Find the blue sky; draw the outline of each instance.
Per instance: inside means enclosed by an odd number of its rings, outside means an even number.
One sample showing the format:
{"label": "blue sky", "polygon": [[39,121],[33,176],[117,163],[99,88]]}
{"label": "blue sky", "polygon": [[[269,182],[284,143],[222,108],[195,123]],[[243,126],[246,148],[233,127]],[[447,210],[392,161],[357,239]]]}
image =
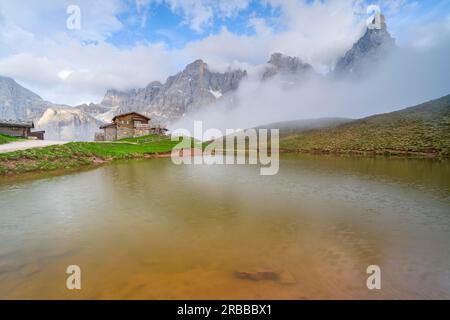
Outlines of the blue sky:
{"label": "blue sky", "polygon": [[[194,26],[190,23],[189,18],[183,8],[172,8],[170,1],[148,1],[144,4],[139,5],[140,2],[131,0],[126,3],[125,10],[116,16],[123,25],[123,28],[111,34],[106,40],[117,47],[131,47],[140,42],[163,42],[172,48],[182,48],[190,42],[200,40],[210,35],[218,34],[224,27],[231,32],[237,35],[255,35],[255,30],[249,22],[251,18],[263,19],[270,27],[277,31],[282,31],[287,27],[283,25],[282,15],[284,6],[275,3],[251,0],[231,14],[221,13],[219,9],[212,9],[211,17],[202,23]],[[370,4],[377,4],[390,21],[392,34],[401,33],[403,27],[414,19],[421,20],[441,19],[447,17],[450,11],[450,0],[429,0],[425,1],[407,0],[394,1],[361,1],[366,7]],[[314,0],[305,0],[306,3],[313,4]],[[360,12],[361,19],[365,17],[365,12]],[[328,1],[315,1],[325,3]]]}
{"label": "blue sky", "polygon": [[150,42],[165,42],[169,47],[180,48],[184,47],[189,42],[202,39],[212,34],[217,34],[224,26],[231,32],[238,35],[252,35],[256,32],[249,23],[249,18],[260,18],[265,19],[272,27],[282,28],[282,25],[276,25],[273,21],[280,18],[280,7],[275,7],[270,4],[265,4],[260,1],[251,1],[243,8],[237,12],[230,15],[217,14],[200,26],[201,30],[194,27],[187,21],[182,10],[173,10],[168,2],[160,2],[150,3],[145,6],[140,6],[135,2],[131,1],[124,12],[118,15],[118,19],[123,23],[124,28],[113,34],[106,41],[120,47],[132,46],[139,42],[147,41]]}

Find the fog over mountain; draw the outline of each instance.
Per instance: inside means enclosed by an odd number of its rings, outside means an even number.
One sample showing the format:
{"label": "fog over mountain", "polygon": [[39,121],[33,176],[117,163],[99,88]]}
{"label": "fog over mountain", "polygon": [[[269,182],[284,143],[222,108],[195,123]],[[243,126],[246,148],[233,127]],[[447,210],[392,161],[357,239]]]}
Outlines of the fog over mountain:
{"label": "fog over mountain", "polygon": [[366,68],[373,66],[373,63],[383,61],[395,48],[395,41],[388,31],[384,16],[381,14],[381,24],[380,28],[367,28],[364,34],[343,57],[339,59],[333,72],[334,76],[350,76],[361,77],[371,71]]}
{"label": "fog over mountain", "polygon": [[[101,120],[107,121],[111,119],[113,115],[134,111],[147,115],[156,121],[161,123],[169,123],[174,121],[187,114],[197,111],[202,108],[214,104],[217,100],[222,99],[229,93],[236,90],[241,82],[247,75],[246,71],[240,70],[228,70],[222,73],[211,71],[206,63],[201,60],[197,60],[186,66],[184,70],[168,78],[164,84],[157,81],[151,82],[144,88],[128,90],[129,91],[108,90],[99,107],[104,107],[106,111],[102,114],[97,114],[96,117]],[[90,107],[96,109],[97,105],[91,105],[87,108],[83,106],[84,110],[89,112]]]}
{"label": "fog over mountain", "polygon": [[275,53],[271,55],[271,56],[263,72],[262,76],[262,80],[267,80],[271,79],[275,77],[282,77],[286,79],[292,78],[290,79],[296,82],[316,74],[313,68],[310,64],[302,62],[298,57],[287,56],[281,53]]}
{"label": "fog over mountain", "polygon": [[46,131],[46,139],[53,140],[62,140],[69,141],[67,140],[87,141],[92,140],[99,127],[102,123],[90,115],[77,108],[49,107],[42,115],[35,124],[35,126]]}
{"label": "fog over mountain", "polygon": [[122,91],[111,89],[107,91],[102,101],[98,104],[91,103],[73,107],[56,105],[45,101],[35,94],[21,86],[12,79],[3,77],[0,80],[0,111],[4,118],[34,120],[40,129],[46,130],[47,138],[61,140],[92,140],[95,132],[102,123],[109,122],[115,115],[135,111],[150,116],[153,123],[167,124],[177,120],[184,116],[216,103],[216,101],[227,99],[228,94],[236,90],[241,82],[247,75],[246,71],[240,70],[229,70],[223,73],[211,71],[206,63],[201,60],[197,60],[190,64],[182,71],[168,78],[164,84],[156,81],[150,83],[144,88]]}
{"label": "fog over mountain", "polygon": [[221,102],[213,109],[207,109],[174,123],[170,128],[185,128],[193,132],[192,125],[194,120],[203,120],[205,127],[219,128],[223,131],[227,128],[247,128],[269,123],[299,119],[308,119],[332,117],[357,118],[396,110],[446,95],[450,92],[450,48],[450,37],[426,49],[414,47],[396,47],[385,26],[380,30],[366,30],[361,37],[337,63],[337,67],[324,76],[308,77],[308,81],[292,82],[292,76],[279,75],[268,81],[260,81],[260,76],[250,76],[237,90],[232,103]]}

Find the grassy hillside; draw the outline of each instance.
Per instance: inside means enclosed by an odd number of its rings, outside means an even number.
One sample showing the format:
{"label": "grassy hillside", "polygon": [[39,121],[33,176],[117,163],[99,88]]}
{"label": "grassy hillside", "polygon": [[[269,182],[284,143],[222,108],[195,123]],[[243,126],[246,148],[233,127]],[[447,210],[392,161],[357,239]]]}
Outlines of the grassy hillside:
{"label": "grassy hillside", "polygon": [[349,122],[353,119],[339,118],[321,118],[319,119],[313,119],[297,120],[273,123],[257,127],[256,129],[280,129],[280,135],[284,136],[284,135],[300,133],[317,129],[329,128],[338,126]]}
{"label": "grassy hillside", "polygon": [[375,154],[402,154],[429,155],[450,157],[450,95],[420,105],[395,112],[373,116],[325,129],[312,130],[297,134],[291,134],[281,138],[280,144],[281,150],[325,153],[352,153]]}
{"label": "grassy hillside", "polygon": [[16,141],[22,140],[24,139],[19,138],[6,135],[0,134],[0,144],[4,144]]}
{"label": "grassy hillside", "polygon": [[134,139],[126,139],[115,142],[75,142],[62,145],[57,145],[40,148],[36,148],[6,153],[0,153],[0,174],[28,172],[31,171],[44,171],[68,168],[97,164],[118,159],[122,159],[137,158],[170,152],[178,142],[171,141],[170,137],[163,137],[156,135],[151,135]]}

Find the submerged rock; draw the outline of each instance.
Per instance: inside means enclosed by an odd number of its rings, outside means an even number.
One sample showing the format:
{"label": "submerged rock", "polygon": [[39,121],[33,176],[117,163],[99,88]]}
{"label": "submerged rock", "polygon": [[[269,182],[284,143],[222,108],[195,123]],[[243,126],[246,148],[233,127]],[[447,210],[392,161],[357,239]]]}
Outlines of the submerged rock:
{"label": "submerged rock", "polygon": [[258,281],[265,280],[269,280],[276,281],[283,285],[296,284],[297,282],[293,274],[287,271],[283,271],[279,272],[272,270],[263,270],[239,270],[234,273],[237,278],[247,280]]}
{"label": "submerged rock", "polygon": [[276,280],[278,276],[277,272],[275,271],[269,270],[265,270],[245,271],[239,270],[235,272],[235,276],[238,278],[243,279],[256,281],[265,280]]}

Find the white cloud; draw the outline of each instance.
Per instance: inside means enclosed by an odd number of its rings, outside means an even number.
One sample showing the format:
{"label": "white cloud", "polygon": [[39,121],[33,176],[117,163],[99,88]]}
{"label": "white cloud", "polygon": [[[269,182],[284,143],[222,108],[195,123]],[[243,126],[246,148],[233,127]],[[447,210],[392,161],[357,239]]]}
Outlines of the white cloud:
{"label": "white cloud", "polygon": [[209,27],[215,18],[231,17],[235,15],[240,11],[248,7],[250,0],[230,0],[226,1],[210,0],[164,0],[171,8],[173,10],[182,14],[186,23],[189,24],[192,29],[197,32],[203,32],[205,28]]}
{"label": "white cloud", "polygon": [[219,34],[211,35],[200,41],[189,43],[184,50],[184,53],[192,56],[196,54],[207,58],[210,63],[217,64],[223,64],[235,62],[255,64],[261,64],[268,60],[271,53],[280,52],[293,56],[297,56],[319,68],[325,65],[332,65],[336,59],[344,53],[361,34],[365,20],[356,18],[355,13],[357,9],[352,1],[337,1],[328,3],[316,2],[312,4],[307,4],[301,1],[273,0],[272,5],[282,7],[282,23],[286,26],[281,32],[269,26],[264,18],[251,17],[248,24],[255,29],[255,35],[237,35],[223,27]]}
{"label": "white cloud", "polygon": [[[200,57],[213,67],[222,70],[230,65],[250,69],[267,61],[271,53],[278,52],[300,57],[321,70],[326,70],[341,55],[346,51],[362,32],[365,19],[365,2],[360,0],[320,1],[309,3],[298,0],[265,0],[266,4],[277,8],[281,11],[278,19],[272,20],[254,15],[249,16],[248,24],[256,33],[251,35],[237,35],[223,27],[218,34],[208,35],[200,40],[192,41],[180,49],[170,49],[163,43],[139,43],[132,47],[119,48],[105,41],[110,35],[124,27],[116,17],[127,9],[126,5],[136,6],[141,15],[153,1],[160,2],[164,0],[144,0],[78,1],[82,14],[82,30],[70,31],[65,28],[67,15],[65,9],[71,1],[14,1],[0,0],[0,74],[13,77],[48,100],[73,105],[83,102],[99,101],[108,88],[124,89],[134,87],[142,87],[152,80],[164,81],[166,77],[179,71],[180,67]],[[434,14],[414,23],[410,23],[417,15],[417,7],[400,0],[393,2],[381,1],[381,5],[386,7],[388,2],[388,24],[394,26],[394,36],[397,30],[414,29],[418,32],[400,32],[402,44],[415,44],[422,47],[436,44],[450,34],[449,20],[436,20]],[[219,1],[205,0],[166,0],[173,10],[179,13],[192,28],[201,32],[217,18],[233,16],[250,5],[248,0]],[[80,40],[95,40],[94,44],[82,45]]]}
{"label": "white cloud", "polygon": [[76,5],[80,6],[82,26],[80,30],[67,32],[66,21],[69,16],[66,11],[68,6],[75,3],[71,0],[53,1],[49,0],[45,1],[24,0],[18,1],[0,0],[0,12],[2,17],[1,22],[2,27],[17,27],[26,32],[31,32],[37,39],[53,38],[57,38],[62,34],[67,34],[78,39],[103,40],[110,34],[122,28],[122,25],[116,16],[126,8],[120,0],[111,0],[107,1],[97,0],[80,0],[76,1]]}
{"label": "white cloud", "polygon": [[73,72],[73,70],[62,70],[58,73],[58,77],[62,80],[66,80]]}
{"label": "white cloud", "polygon": [[[129,50],[122,50],[106,43],[95,45],[82,46],[76,41],[72,41],[63,46],[53,44],[45,57],[29,54],[20,54],[12,55],[0,60],[0,73],[12,77],[41,95],[46,99],[58,103],[74,105],[84,102],[99,101],[108,88],[126,89],[134,87],[142,87],[152,80],[164,80],[168,75],[177,71],[175,60],[170,58],[171,54],[163,44],[151,44],[139,45]],[[63,78],[61,77],[62,71],[66,71]]]}
{"label": "white cloud", "polygon": [[276,122],[299,119],[308,119],[330,117],[358,118],[397,110],[441,97],[450,93],[450,37],[443,42],[431,48],[423,48],[419,49],[412,47],[400,49],[380,64],[376,65],[364,79],[352,80],[336,80],[332,78],[313,78],[295,87],[287,88],[286,83],[283,79],[276,79],[266,82],[262,82],[255,79],[249,79],[243,82],[234,96],[232,106],[225,101],[211,108],[206,108],[195,114],[182,119],[172,125],[170,129],[187,128],[191,133],[194,120],[202,119],[205,128],[217,128],[223,131],[227,128],[247,128]]}

